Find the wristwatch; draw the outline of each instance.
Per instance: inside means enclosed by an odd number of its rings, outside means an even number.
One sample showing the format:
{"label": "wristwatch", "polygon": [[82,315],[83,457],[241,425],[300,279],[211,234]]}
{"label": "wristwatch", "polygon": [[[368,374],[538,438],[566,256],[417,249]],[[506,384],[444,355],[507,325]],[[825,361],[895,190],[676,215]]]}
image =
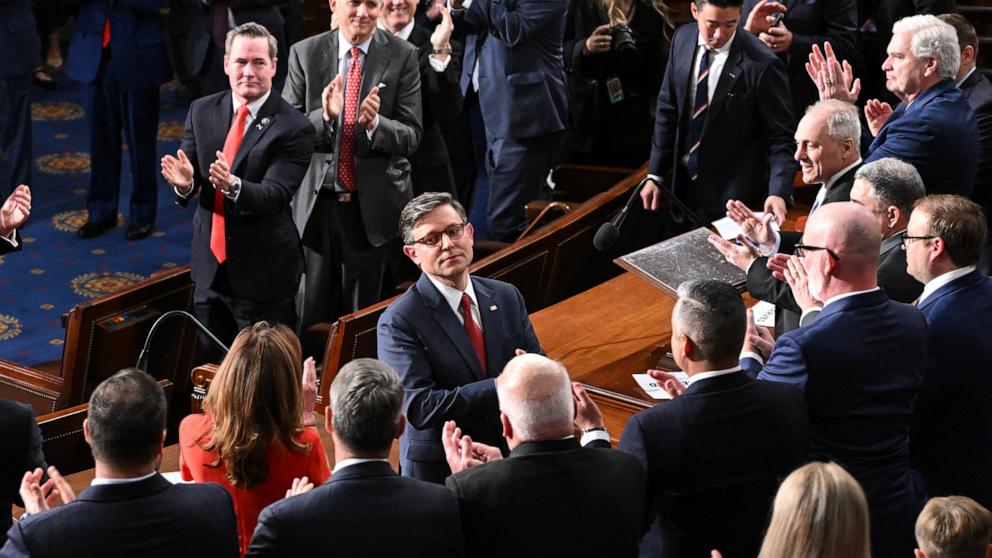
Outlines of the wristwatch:
{"label": "wristwatch", "polygon": [[451,55],[452,51],[450,44],[448,44],[443,47],[439,49],[435,47],[432,52],[433,55]]}
{"label": "wristwatch", "polygon": [[236,200],[240,191],[242,183],[241,179],[236,176],[232,176],[232,183],[227,190],[222,192],[226,197],[232,200]]}

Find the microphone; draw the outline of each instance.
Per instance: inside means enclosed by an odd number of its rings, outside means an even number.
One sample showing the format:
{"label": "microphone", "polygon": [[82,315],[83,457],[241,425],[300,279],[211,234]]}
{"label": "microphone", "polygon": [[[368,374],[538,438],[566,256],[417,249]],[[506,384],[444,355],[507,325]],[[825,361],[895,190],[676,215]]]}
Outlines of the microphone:
{"label": "microphone", "polygon": [[151,342],[161,323],[167,319],[176,316],[182,316],[193,322],[198,328],[203,333],[218,347],[226,354],[230,349],[219,340],[200,322],[191,313],[180,310],[173,310],[163,313],[153,324],[148,333],[143,347],[139,355],[135,368],[147,371],[145,367],[147,363]]}
{"label": "microphone", "polygon": [[634,202],[638,199],[640,191],[648,179],[644,177],[633,190],[630,197],[624,206],[610,221],[603,223],[597,231],[593,239],[593,246],[600,251],[605,251],[610,249],[617,242],[619,235],[619,229],[622,225],[628,213]]}

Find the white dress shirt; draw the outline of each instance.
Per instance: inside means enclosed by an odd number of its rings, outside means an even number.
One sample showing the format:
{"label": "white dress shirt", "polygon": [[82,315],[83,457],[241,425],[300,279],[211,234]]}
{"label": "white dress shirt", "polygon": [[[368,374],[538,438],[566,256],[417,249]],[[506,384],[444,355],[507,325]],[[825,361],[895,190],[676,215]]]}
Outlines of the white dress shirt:
{"label": "white dress shirt", "polygon": [[938,276],[926,283],[916,305],[921,304],[937,290],[954,280],[964,276],[976,270],[976,266],[972,265],[956,269]]}
{"label": "white dress shirt", "polygon": [[[463,292],[444,284],[427,273],[428,278],[431,282],[438,290],[454,313],[460,324],[464,325],[464,319],[461,310],[461,301]],[[470,276],[464,294],[468,294],[471,301],[471,309],[473,318],[481,331],[482,327],[481,315],[478,302]]]}

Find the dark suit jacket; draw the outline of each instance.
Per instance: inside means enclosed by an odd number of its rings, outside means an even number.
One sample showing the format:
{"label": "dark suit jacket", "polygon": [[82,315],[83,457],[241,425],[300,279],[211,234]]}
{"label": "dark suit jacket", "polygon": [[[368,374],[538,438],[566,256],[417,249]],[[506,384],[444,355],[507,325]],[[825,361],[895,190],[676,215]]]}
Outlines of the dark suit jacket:
{"label": "dark suit jacket", "polygon": [[978,129],[979,152],[978,159],[978,170],[971,199],[985,208],[987,217],[989,216],[990,204],[992,200],[992,84],[981,70],[976,69],[973,73],[964,80],[960,87],[968,103],[975,112]]}
{"label": "dark suit jacket", "polygon": [[[453,52],[450,56],[450,61],[444,72],[436,72],[428,61],[434,48],[430,41],[432,31],[415,24],[408,39],[410,43],[417,47],[420,71],[422,118],[423,135],[419,146],[411,159],[414,170],[432,168],[447,165],[449,161],[448,150],[441,132],[441,126],[449,123],[462,112],[463,98],[459,83],[459,78],[461,71],[461,49],[457,43],[452,43]],[[424,185],[421,191],[436,191],[443,186],[438,184],[434,189]]]}
{"label": "dark suit jacket", "polygon": [[538,557],[561,556],[632,557],[637,555],[637,543],[641,535],[644,507],[644,469],[633,456],[615,450],[582,448],[574,438],[562,440],[526,443],[517,446],[508,458],[467,469],[449,477],[445,482],[458,498],[468,555],[479,557]]}
{"label": "dark suit jacket", "polygon": [[865,158],[866,163],[886,157],[894,157],[911,164],[918,170],[929,194],[945,193],[969,196],[975,181],[979,149],[978,127],[974,112],[961,92],[952,81],[946,80],[925,91],[908,107],[903,102],[898,106],[870,145]]}
{"label": "dark suit jacket", "polygon": [[39,60],[40,46],[36,24],[32,9],[32,3],[28,0],[0,0],[0,51],[4,55],[0,57],[0,78],[6,78],[28,74],[38,65]]}
{"label": "dark suit jacket", "polygon": [[479,66],[479,98],[488,137],[504,139],[530,138],[564,130],[567,106],[564,77],[562,40],[568,0],[474,0],[468,9],[453,11],[455,28],[468,35],[461,83],[463,92],[468,85],[477,55]]}
{"label": "dark suit jacket", "polygon": [[909,470],[909,431],[913,405],[921,387],[927,344],[926,321],[916,308],[889,300],[882,290],[846,297],[827,305],[812,324],[779,337],[764,370],[754,359],[743,359],[742,364],[750,376],[765,380],[788,383],[804,388],[810,415],[811,431],[809,460],[835,460],[846,468],[864,489],[870,508],[874,556],[899,554],[900,550],[911,544],[913,525],[923,502],[911,485]]}
{"label": "dark suit jacket", "polygon": [[386,462],[367,462],[349,466],[335,472],[324,484],[305,494],[275,502],[263,510],[246,556],[251,557],[322,557],[330,554],[343,557],[389,557],[394,556],[434,558],[462,557],[465,553],[457,502],[451,492],[443,487],[400,476]]}
{"label": "dark suit jacket", "polygon": [[[814,43],[822,48],[826,41],[830,42],[839,59],[850,60],[855,56],[858,13],[856,0],[781,0],[787,9],[782,24],[794,34],[789,52],[779,55],[786,65],[794,104],[794,117],[799,120],[808,106],[818,100],[818,91],[804,68]],[[741,31],[758,0],[745,0],[741,12],[740,25]]]}
{"label": "dark suit jacket", "polygon": [[17,242],[17,246],[12,246],[8,241],[0,239],[0,255],[1,255],[13,252],[20,251],[22,247],[22,242],[18,236]]}
{"label": "dark suit jacket", "polygon": [[689,85],[698,38],[697,24],[682,25],[676,32],[658,99],[649,173],[666,179],[669,175],[676,194],[692,208],[700,207],[708,219],[714,220],[725,215],[727,199],[737,199],[752,207],[760,207],[768,195],[778,195],[790,201],[795,172],[792,105],[783,63],[764,45],[749,33],[741,32],[735,34],[729,55],[708,108],[699,151],[700,173],[696,182],[690,185],[681,161],[687,143],[692,110]]}
{"label": "dark suit jacket", "polygon": [[[185,22],[188,27],[186,35],[186,50],[185,61],[188,71],[194,76],[200,73],[203,67],[210,59],[207,55],[212,41],[212,21],[215,2],[208,5],[201,0],[186,0],[188,18]],[[240,25],[249,22],[255,22],[265,27],[277,40],[277,57],[280,62],[286,59],[287,45],[284,32],[285,22],[278,8],[279,3],[273,0],[227,0],[226,4],[234,18],[236,24]],[[276,69],[281,69],[284,64],[278,63]],[[225,22],[229,21],[225,14]],[[285,75],[284,71],[279,73]]]}
{"label": "dark suit jacket", "polygon": [[18,493],[21,481],[25,473],[39,467],[43,469],[47,468],[42,449],[42,436],[34,417],[31,407],[22,403],[0,399],[0,446],[3,450],[0,460],[0,531],[0,547],[6,539],[6,534],[12,523],[10,514],[11,504],[15,502],[21,503]]}
{"label": "dark suit jacket", "polygon": [[[768,257],[760,257],[748,268],[746,288],[753,297],[776,305],[776,316],[775,327],[777,336],[798,328],[801,311],[787,283],[777,280],[767,266]],[[849,201],[857,168],[853,168],[837,179],[827,192],[821,204]],[[802,234],[797,232],[782,231],[779,253],[792,253]]]}
{"label": "dark suit jacket", "polygon": [[987,507],[992,504],[992,407],[988,403],[992,394],[992,309],[992,280],[976,270],[939,288],[918,306],[928,322],[929,348],[922,390],[914,408],[911,447],[914,468],[923,474],[929,496],[962,495],[970,497]]}
{"label": "dark suit jacket", "polygon": [[82,5],[78,12],[68,51],[65,70],[68,76],[85,84],[92,83],[96,79],[103,54],[102,42],[104,23],[109,14],[111,37],[107,70],[121,90],[128,91],[157,87],[173,77],[164,42],[160,17],[163,0],[132,0],[128,1],[88,0],[70,0],[69,5]]}
{"label": "dark suit jacket", "polygon": [[514,286],[500,281],[471,277],[478,301],[486,350],[488,377],[484,372],[463,327],[436,287],[422,274],[417,283],[392,304],[379,319],[377,330],[378,358],[393,367],[402,378],[406,394],[404,408],[408,423],[400,441],[401,474],[440,483],[450,473],[441,443],[441,429],[446,420],[455,420],[465,433],[477,441],[496,446],[503,445],[494,379],[513,356],[517,348],[543,354],[528,317],[522,296]]}
{"label": "dark suit jacket", "polygon": [[758,552],[769,511],[780,481],[804,460],[809,436],[809,420],[802,392],[793,387],[752,380],[740,371],[692,383],[681,397],[639,413],[629,420],[618,447],[638,457],[647,470],[648,518],[652,526],[641,542],[640,556],[705,556],[709,550],[719,549],[727,556],[755,556]]}
{"label": "dark suit jacket", "polygon": [[880,248],[880,258],[877,272],[878,284],[886,293],[891,300],[906,303],[911,303],[917,299],[923,290],[923,285],[917,280],[908,274],[907,267],[906,252],[902,248],[900,235],[894,235],[882,241]]}
{"label": "dark suit jacket", "polygon": [[172,484],[159,474],[148,479],[132,483],[89,487],[79,494],[76,501],[30,517],[11,528],[7,543],[0,552],[3,557],[31,557],[35,558],[77,556],[168,558],[178,556],[193,558],[238,557],[238,548],[234,513],[230,497],[223,488],[212,484]]}
{"label": "dark suit jacket", "polygon": [[[313,149],[312,129],[308,121],[273,91],[247,130],[231,167],[231,173],[243,181],[237,202],[225,198],[226,266],[230,291],[224,294],[245,300],[260,301],[285,299],[293,295],[298,287],[303,267],[300,240],[291,217],[290,202],[304,175]],[[209,165],[216,160],[216,152],[222,150],[233,118],[232,93],[227,91],[198,99],[191,104],[181,147],[193,165],[195,188],[200,191],[199,203],[193,219],[192,260],[192,279],[202,287],[212,287],[219,265],[209,248],[215,191],[209,181]]]}
{"label": "dark suit jacket", "polygon": [[[379,125],[370,143],[364,130],[360,126],[355,135],[356,172],[359,186],[359,205],[368,240],[374,246],[380,246],[398,236],[399,214],[412,196],[409,157],[416,151],[422,136],[420,73],[416,48],[409,43],[377,28],[364,63],[360,99],[364,99],[372,88],[382,82],[386,86],[380,89]],[[324,124],[321,97],[322,91],[338,74],[339,32],[332,30],[300,41],[291,47],[289,57],[289,72],[282,96],[310,120],[316,135],[316,149],[305,179],[293,201],[293,216],[301,237],[325,178],[332,183],[337,174],[337,163],[334,154],[337,149],[336,123]]]}

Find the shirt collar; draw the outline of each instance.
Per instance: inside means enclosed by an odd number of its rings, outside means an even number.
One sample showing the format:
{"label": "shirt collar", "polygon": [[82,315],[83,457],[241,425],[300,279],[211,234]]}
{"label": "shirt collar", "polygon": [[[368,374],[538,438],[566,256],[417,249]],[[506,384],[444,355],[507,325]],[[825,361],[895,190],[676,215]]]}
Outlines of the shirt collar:
{"label": "shirt collar", "polygon": [[731,368],[698,373],[688,377],[688,383],[689,386],[698,381],[708,379],[725,375],[741,371],[741,366],[737,366]]}
{"label": "shirt collar", "polygon": [[[723,55],[728,54],[734,41],[736,37],[736,30],[734,34],[722,47],[715,49],[710,49],[712,54],[719,54]],[[705,38],[699,35],[697,42],[697,46],[702,46],[706,47]]]}
{"label": "shirt collar", "polygon": [[[256,118],[260,109],[268,99],[272,92],[271,89],[259,98],[248,103],[249,114],[252,120]],[[236,113],[241,106],[236,98],[232,94],[232,100],[233,112]]]}
{"label": "shirt collar", "polygon": [[972,265],[950,271],[936,277],[926,283],[919,298],[919,303],[921,303],[934,293],[937,290],[955,280],[976,270],[976,266]]}
{"label": "shirt collar", "polygon": [[[406,26],[395,33],[393,35],[404,40],[408,41],[416,22],[412,19]],[[377,27],[384,31],[389,32],[389,30],[384,28],[381,22],[377,22]]]}
{"label": "shirt collar", "polygon": [[[429,274],[426,274],[431,283],[435,286],[451,308],[457,315],[460,315],[460,307],[463,292],[449,286],[441,282]],[[479,309],[479,305],[471,278],[470,276],[467,282],[467,286],[464,293],[469,295],[470,300],[475,307]]]}
{"label": "shirt collar", "polygon": [[977,70],[977,66],[974,66],[961,80],[957,81],[956,86],[960,89],[963,83]]}
{"label": "shirt collar", "polygon": [[843,176],[849,171],[862,163],[862,160],[859,156],[856,161],[844,168],[832,176],[826,181],[822,184],[827,191]]}
{"label": "shirt collar", "polygon": [[339,28],[339,37],[338,60],[340,60],[346,56],[347,56],[353,46],[357,46],[363,55],[367,55],[370,44],[374,35],[374,33],[367,39],[363,42],[357,45],[352,45],[342,34]]}
{"label": "shirt collar", "polygon": [[829,299],[824,302],[823,307],[825,309],[831,304],[840,300],[858,295],[865,294],[873,292],[880,290],[880,287],[877,286],[871,289],[859,291],[854,291],[837,295]]}
{"label": "shirt collar", "polygon": [[123,478],[104,478],[96,477],[91,482],[91,486],[110,485],[118,485],[139,482],[148,479],[159,473],[157,471],[153,471],[150,473],[139,477]]}
{"label": "shirt collar", "polygon": [[336,462],[331,474],[336,473],[342,469],[354,465],[372,462],[384,462],[388,463],[388,459],[382,458],[350,458]]}

